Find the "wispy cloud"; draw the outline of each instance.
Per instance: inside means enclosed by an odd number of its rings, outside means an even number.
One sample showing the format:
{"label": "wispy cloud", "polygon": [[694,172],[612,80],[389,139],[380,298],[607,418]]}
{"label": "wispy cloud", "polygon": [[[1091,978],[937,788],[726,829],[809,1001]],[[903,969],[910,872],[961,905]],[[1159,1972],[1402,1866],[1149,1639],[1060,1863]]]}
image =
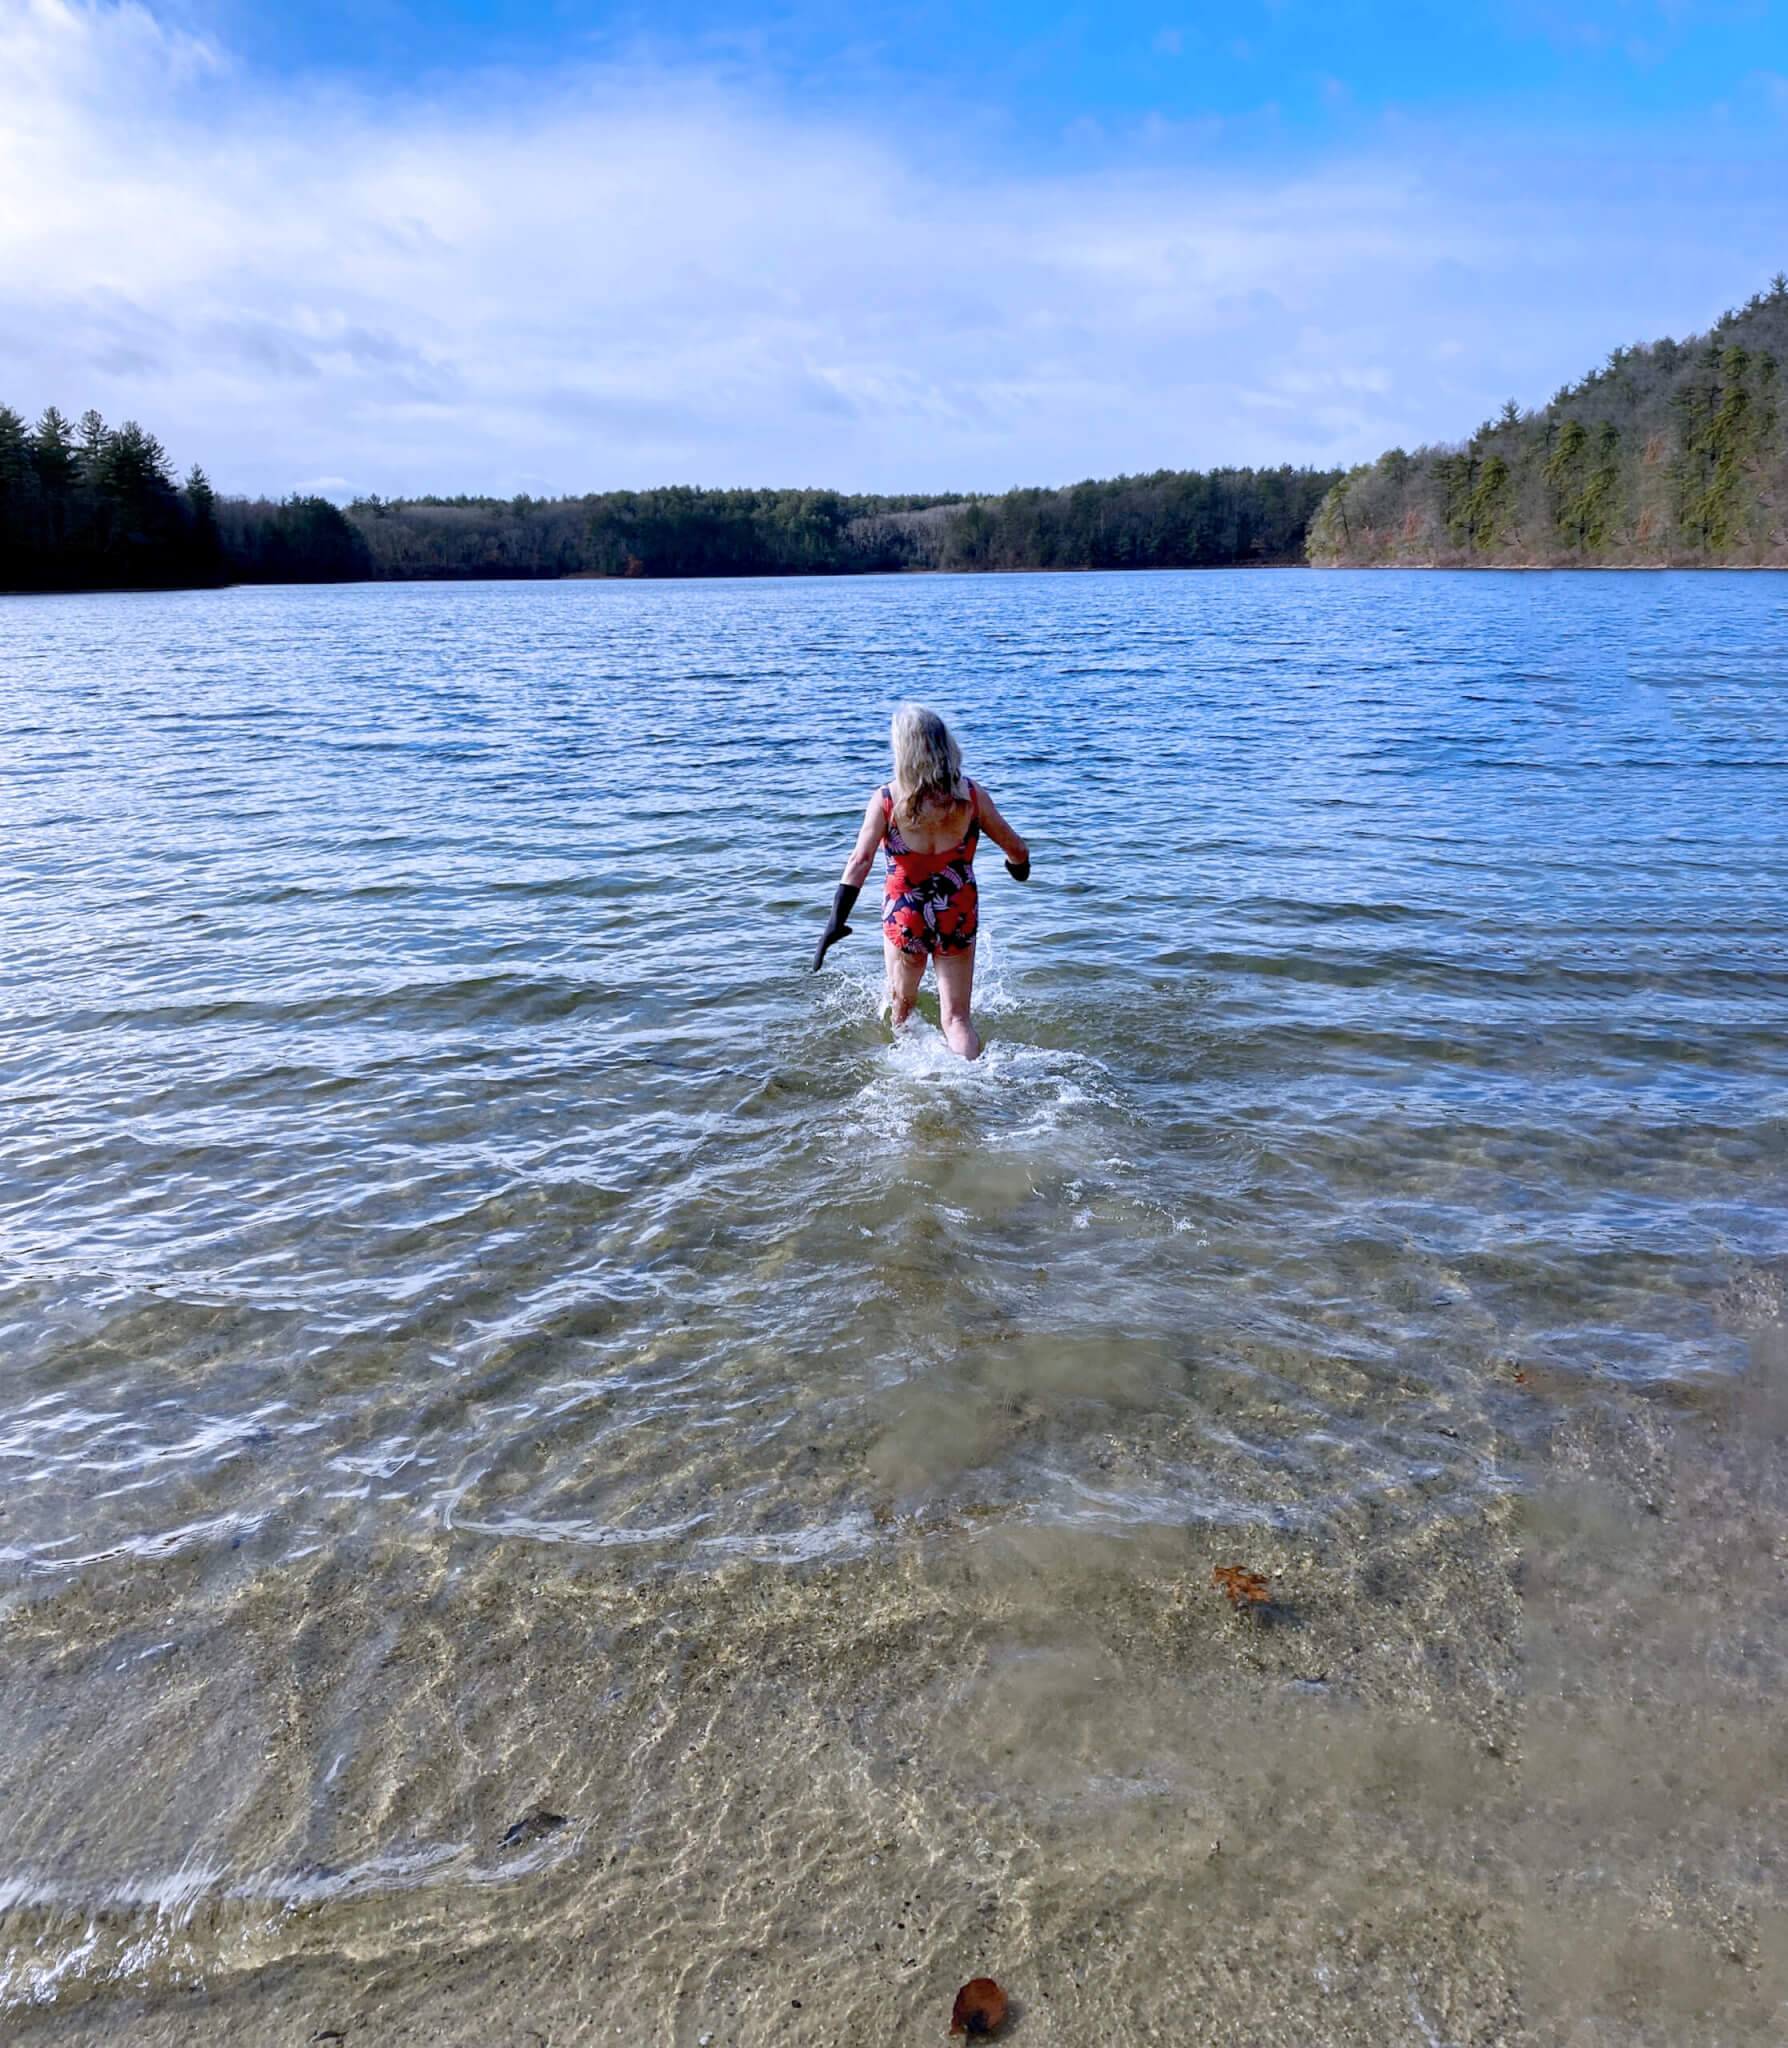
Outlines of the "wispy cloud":
{"label": "wispy cloud", "polygon": [[1711,250],[1688,189],[1659,210],[1615,181],[1588,188],[1552,164],[1489,189],[1468,158],[1414,132],[1364,158],[1232,175],[1208,164],[1066,175],[971,175],[931,136],[814,119],[696,70],[612,67],[462,82],[440,97],[382,101],[241,77],[224,51],[164,26],[141,8],[0,0],[0,398],[136,413],[227,487],[278,490],[323,474],[353,489],[566,489],[670,479],[992,487],[1163,465],[1347,459],[1470,428],[1509,390],[1537,399],[1621,340],[1712,311],[1774,269],[1768,193],[1725,202],[1726,249]]}

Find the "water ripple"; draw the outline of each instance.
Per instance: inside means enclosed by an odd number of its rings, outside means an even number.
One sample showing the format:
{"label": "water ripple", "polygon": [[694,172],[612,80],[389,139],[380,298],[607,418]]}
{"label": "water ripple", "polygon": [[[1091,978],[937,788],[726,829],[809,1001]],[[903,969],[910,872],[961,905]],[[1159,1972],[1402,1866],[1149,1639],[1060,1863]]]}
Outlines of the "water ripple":
{"label": "water ripple", "polygon": [[[1409,1487],[1443,1499],[1500,1484],[1435,1418],[1496,1393],[1519,1366],[1689,1380],[1734,1362],[1714,1304],[1736,1274],[1788,1252],[1788,844],[1787,622],[1777,577],[1560,580],[1163,576],[678,586],[504,586],[54,599],[0,610],[6,866],[0,870],[0,1327],[12,1365],[0,1411],[0,1568],[34,1584],[177,1553],[285,1555],[431,1518],[461,1542],[624,1551],[648,1570],[862,1555],[896,1519],[961,1508],[1089,1526],[1310,1521],[1335,1500]],[[989,1055],[964,1070],[926,1022],[896,1044],[879,1022],[871,927],[815,979],[803,961],[882,748],[890,701],[931,691],[1037,853],[1030,889],[988,875],[979,996]]]}

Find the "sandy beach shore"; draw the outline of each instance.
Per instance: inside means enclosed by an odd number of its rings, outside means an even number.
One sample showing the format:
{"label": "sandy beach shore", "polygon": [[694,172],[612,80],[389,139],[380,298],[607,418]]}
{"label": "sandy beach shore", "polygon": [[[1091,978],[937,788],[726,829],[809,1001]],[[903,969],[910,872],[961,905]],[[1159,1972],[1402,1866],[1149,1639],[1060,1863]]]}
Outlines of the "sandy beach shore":
{"label": "sandy beach shore", "polygon": [[[1509,1481],[1460,1510],[1414,1498],[1344,1515],[1315,1536],[1111,1540],[965,1511],[886,1527],[861,1564],[643,1575],[449,1540],[197,1589],[175,1563],[107,1605],[74,1593],[9,1611],[6,1692],[34,1704],[34,1739],[2,1789],[9,1833],[29,1861],[115,1870],[112,1828],[145,1838],[145,1804],[164,1803],[162,1893],[9,1900],[0,1931],[19,2043],[572,2042],[641,2038],[695,2044],[942,2039],[958,1982],[995,1973],[1013,1993],[1009,2038],[1043,2044],[1123,2037],[1227,2044],[1776,2041],[1788,1992],[1788,1731],[1783,1714],[1788,1368],[1767,1275],[1732,1312],[1753,1322],[1749,1378],[1644,1394],[1590,1378],[1518,1385],[1515,1430],[1484,1434],[1477,1451]],[[336,1807],[340,1862],[310,1869],[284,1861],[315,1783]],[[1210,1576],[1226,1560],[1271,1577],[1271,1619],[1233,1612]],[[141,1693],[129,1755],[108,1743],[119,1686]],[[355,1722],[354,1767],[329,1779],[343,1719]],[[197,1810],[223,1816],[205,1840],[181,1829]],[[36,1968],[42,2004],[15,2000]]]}

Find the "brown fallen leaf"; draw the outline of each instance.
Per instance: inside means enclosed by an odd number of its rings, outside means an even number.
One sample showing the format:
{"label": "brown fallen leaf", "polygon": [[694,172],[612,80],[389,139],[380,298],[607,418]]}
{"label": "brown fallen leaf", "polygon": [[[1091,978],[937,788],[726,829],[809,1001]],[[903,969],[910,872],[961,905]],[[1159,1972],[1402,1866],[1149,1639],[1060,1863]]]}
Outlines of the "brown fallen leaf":
{"label": "brown fallen leaf", "polygon": [[1212,1584],[1222,1589],[1235,1609],[1270,1604],[1272,1596],[1269,1581],[1263,1576],[1233,1564],[1213,1567]]}
{"label": "brown fallen leaf", "polygon": [[1007,2017],[1008,2005],[1007,1994],[995,1980],[981,1976],[965,1984],[956,1995],[949,2032],[953,2035],[965,2034],[972,2037],[987,2037],[998,2031]]}

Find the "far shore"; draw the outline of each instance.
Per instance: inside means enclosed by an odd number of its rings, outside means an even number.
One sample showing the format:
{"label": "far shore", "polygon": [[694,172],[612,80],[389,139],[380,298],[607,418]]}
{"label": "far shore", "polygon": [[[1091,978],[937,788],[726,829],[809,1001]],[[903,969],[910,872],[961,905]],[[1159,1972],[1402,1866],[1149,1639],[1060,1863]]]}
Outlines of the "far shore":
{"label": "far shore", "polygon": [[381,576],[334,579],[235,579],[218,583],[108,584],[0,588],[0,598],[108,595],[139,596],[259,588],[300,589],[383,586],[461,587],[474,584],[626,583],[807,582],[849,582],[884,576],[976,579],[993,576],[1160,575],[1203,575],[1239,572],[1548,574],[1579,575],[1687,573],[1788,573],[1788,559],[1764,562],[1713,562],[1686,560],[1655,562],[1564,562],[1435,560],[1415,561],[1255,561],[1189,566],[1155,566],[1120,569],[1066,565],[988,569],[914,566],[895,570],[731,573],[708,576],[615,574],[596,570],[572,570],[556,577],[530,574]]}

